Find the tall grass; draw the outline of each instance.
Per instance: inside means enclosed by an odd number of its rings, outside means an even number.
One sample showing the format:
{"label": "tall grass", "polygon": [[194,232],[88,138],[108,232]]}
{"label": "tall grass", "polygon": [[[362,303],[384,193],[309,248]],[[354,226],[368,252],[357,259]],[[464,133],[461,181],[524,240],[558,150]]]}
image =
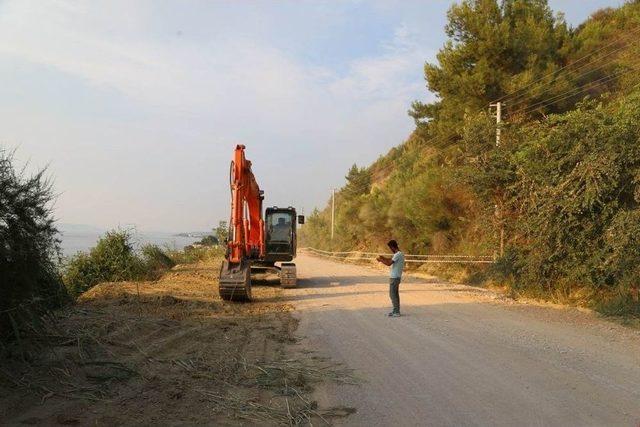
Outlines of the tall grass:
{"label": "tall grass", "polygon": [[0,343],[12,339],[19,339],[21,330],[34,326],[47,310],[60,306],[68,299],[58,273],[57,266],[60,252],[51,207],[54,195],[51,183],[45,176],[45,171],[41,170],[32,175],[27,175],[23,169],[17,170],[14,166],[13,154],[0,149]]}
{"label": "tall grass", "polygon": [[222,258],[224,255],[224,248],[217,246],[206,246],[204,247],[188,247],[181,251],[177,250],[167,250],[166,253],[174,263],[178,264],[189,264],[204,261],[208,261],[217,258]]}

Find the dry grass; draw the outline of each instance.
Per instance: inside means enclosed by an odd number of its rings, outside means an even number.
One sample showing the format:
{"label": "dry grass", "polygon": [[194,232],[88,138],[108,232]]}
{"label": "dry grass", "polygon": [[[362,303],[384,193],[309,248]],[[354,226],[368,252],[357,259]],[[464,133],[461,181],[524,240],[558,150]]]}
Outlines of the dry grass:
{"label": "dry grass", "polygon": [[3,360],[0,372],[0,418],[12,423],[51,424],[201,424],[206,423],[292,425],[330,422],[335,417],[347,415],[353,411],[348,408],[320,409],[310,396],[313,385],[328,381],[351,383],[357,382],[349,371],[335,366],[329,361],[300,354],[295,349],[297,324],[280,288],[265,286],[254,288],[255,303],[236,304],[220,301],[216,291],[218,262],[207,261],[195,264],[177,266],[157,282],[104,283],[83,294],[76,306],[57,313],[45,332],[28,338],[25,362],[15,358]]}

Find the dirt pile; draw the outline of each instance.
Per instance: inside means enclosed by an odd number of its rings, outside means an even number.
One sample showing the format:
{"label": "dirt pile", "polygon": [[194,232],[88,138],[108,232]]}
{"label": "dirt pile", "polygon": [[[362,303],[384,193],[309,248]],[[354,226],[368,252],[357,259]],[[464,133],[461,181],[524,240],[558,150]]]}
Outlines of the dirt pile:
{"label": "dirt pile", "polygon": [[313,385],[325,381],[352,382],[350,373],[310,354],[303,354],[293,346],[297,324],[279,286],[254,287],[255,302],[248,304],[234,304],[221,301],[216,293],[218,262],[209,262],[192,265],[179,265],[157,282],[104,283],[85,293],[76,305],[56,315],[57,321],[44,336],[35,336],[22,344],[23,360],[3,361],[0,371],[0,418],[6,422],[42,425],[195,424],[302,424],[311,422],[330,423],[332,417],[348,415],[352,411],[348,408],[319,409],[309,396]]}

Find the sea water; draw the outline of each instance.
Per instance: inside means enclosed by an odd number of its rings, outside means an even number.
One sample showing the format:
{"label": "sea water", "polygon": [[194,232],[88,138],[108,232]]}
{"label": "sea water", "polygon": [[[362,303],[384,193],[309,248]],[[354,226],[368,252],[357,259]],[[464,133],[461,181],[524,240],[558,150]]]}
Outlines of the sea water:
{"label": "sea water", "polygon": [[[133,245],[137,249],[146,244],[154,244],[164,248],[168,248],[174,250],[182,250],[184,247],[200,240],[200,237],[193,237],[179,236],[174,233],[154,232],[131,232]],[[99,238],[104,236],[104,232],[90,231],[72,231],[64,230],[60,232],[62,254],[65,258],[71,256],[79,252],[88,252],[91,248],[95,246]]]}

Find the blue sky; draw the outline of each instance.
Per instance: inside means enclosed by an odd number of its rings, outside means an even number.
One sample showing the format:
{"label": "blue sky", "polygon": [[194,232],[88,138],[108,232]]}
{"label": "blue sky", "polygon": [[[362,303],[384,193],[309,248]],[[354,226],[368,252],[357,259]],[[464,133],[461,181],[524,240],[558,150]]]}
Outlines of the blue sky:
{"label": "blue sky", "polygon": [[[269,205],[293,205],[308,212],[325,203],[332,187],[341,186],[350,164],[366,165],[406,138],[414,125],[406,113],[411,101],[431,99],[424,86],[422,68],[424,61],[432,61],[444,40],[443,28],[451,1],[159,1],[72,1],[0,0],[0,145],[17,149],[17,159],[34,167],[48,166],[59,195],[54,211],[61,222],[89,224],[105,228],[134,223],[139,229],[172,231],[207,229],[228,216],[228,163],[235,143],[247,144],[247,153]],[[621,4],[621,0],[557,0],[549,2],[575,26],[599,8]]]}

